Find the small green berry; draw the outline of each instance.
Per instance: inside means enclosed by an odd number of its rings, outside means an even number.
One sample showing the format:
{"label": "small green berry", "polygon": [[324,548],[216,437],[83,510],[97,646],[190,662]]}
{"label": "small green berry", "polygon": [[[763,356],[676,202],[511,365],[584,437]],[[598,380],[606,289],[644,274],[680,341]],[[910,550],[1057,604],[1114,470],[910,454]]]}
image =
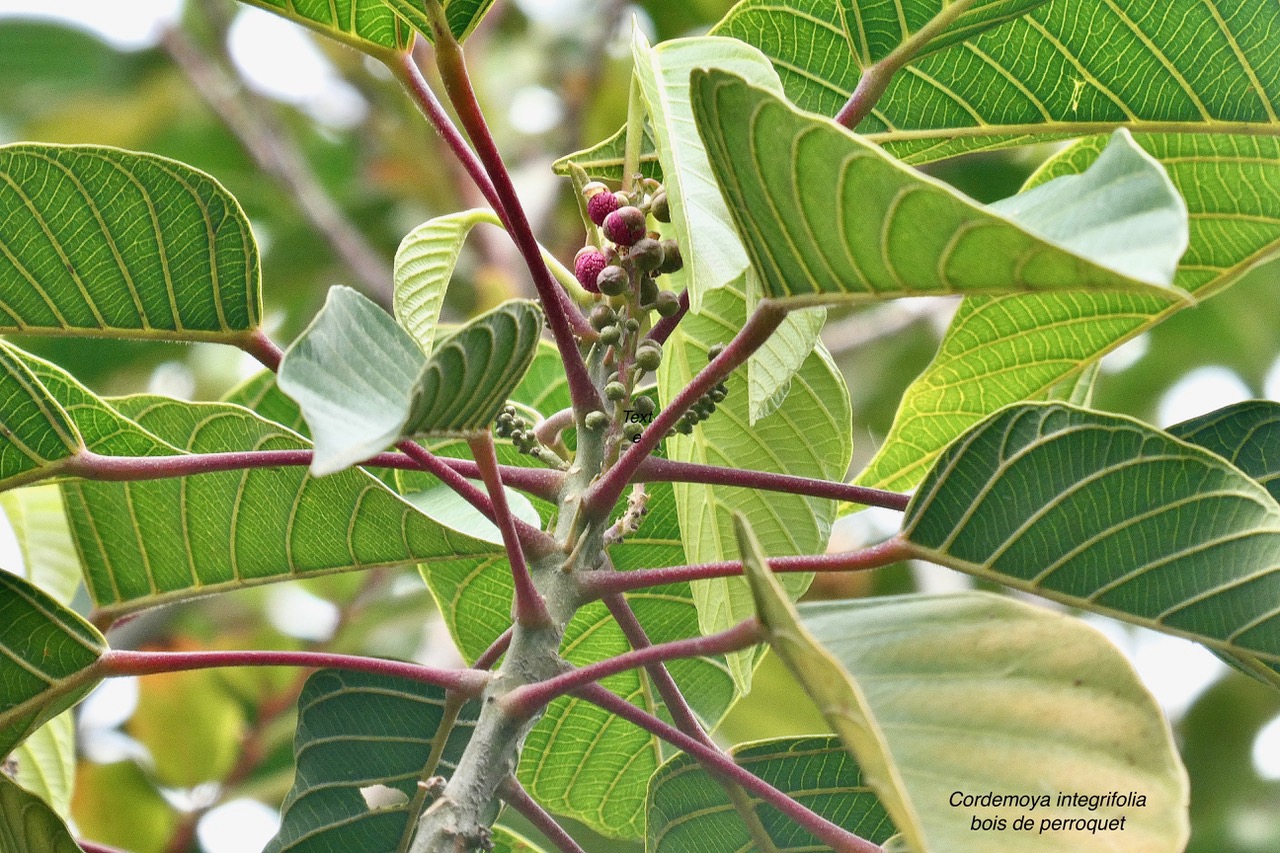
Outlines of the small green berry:
{"label": "small green berry", "polygon": [[633,441],[639,437],[642,433],[644,428],[642,424],[636,423],[628,423],[623,426],[623,434],[626,439]]}
{"label": "small green berry", "polygon": [[726,345],[721,342],[710,347],[707,354],[708,357],[708,361],[712,361],[724,352]]}
{"label": "small green berry", "polygon": [[721,384],[712,389],[708,394],[709,399],[715,403],[721,403],[728,395],[727,389]]}
{"label": "small green berry", "polygon": [[644,347],[637,350],[635,358],[636,365],[643,370],[648,371],[656,370],[660,366],[662,359],[662,353],[660,349]]}
{"label": "small green berry", "polygon": [[664,223],[670,223],[670,213],[668,197],[665,190],[659,190],[652,198],[651,203],[650,212],[657,221]]}
{"label": "small green berry", "polygon": [[654,306],[657,300],[660,291],[658,285],[652,278],[645,276],[640,283],[640,302],[643,307],[650,308]]}
{"label": "small green berry", "polygon": [[662,245],[656,240],[646,236],[638,240],[631,248],[628,255],[642,272],[651,272],[658,269],[662,265],[665,256]]}
{"label": "small green berry", "polygon": [[603,429],[609,425],[609,417],[603,411],[592,411],[587,414],[585,418],[585,425],[589,430],[598,431]]}
{"label": "small green berry", "polygon": [[621,329],[616,325],[609,325],[600,331],[600,342],[606,346],[612,346],[618,344],[621,339]]}
{"label": "small green berry", "polygon": [[653,414],[656,409],[656,405],[653,399],[647,396],[638,396],[633,401],[634,410],[639,414],[643,416],[648,416]]}
{"label": "small green berry", "polygon": [[627,390],[623,384],[615,381],[607,384],[604,389],[604,393],[607,399],[614,401],[618,401],[624,399],[627,395]]}
{"label": "small green berry", "polygon": [[633,333],[638,331],[640,327],[640,322],[637,318],[631,317],[624,322],[624,327],[627,332]]}
{"label": "small green berry", "polygon": [[678,313],[680,309],[679,298],[675,293],[668,291],[661,291],[657,296],[655,303],[655,307],[659,315],[663,317],[671,317]]}
{"label": "small green berry", "polygon": [[657,267],[658,273],[667,274],[676,272],[683,268],[683,260],[678,243],[674,240],[661,240],[662,257],[661,262]]}
{"label": "small green berry", "polygon": [[602,304],[597,304],[591,310],[589,314],[589,321],[593,328],[599,331],[614,323],[616,319],[616,313],[610,306]]}
{"label": "small green berry", "polygon": [[596,283],[601,293],[610,296],[619,296],[630,288],[630,277],[622,267],[615,265],[610,265],[603,268],[597,275]]}
{"label": "small green berry", "polygon": [[694,429],[694,424],[682,418],[674,427],[675,431],[683,435],[690,435]]}

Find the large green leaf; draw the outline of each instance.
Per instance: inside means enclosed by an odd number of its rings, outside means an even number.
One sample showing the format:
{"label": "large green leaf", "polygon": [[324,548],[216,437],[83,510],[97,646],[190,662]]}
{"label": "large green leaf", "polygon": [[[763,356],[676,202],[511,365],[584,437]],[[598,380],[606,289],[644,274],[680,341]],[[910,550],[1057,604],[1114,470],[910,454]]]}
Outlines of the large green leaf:
{"label": "large green leaf", "polygon": [[72,461],[83,448],[83,444],[70,418],[52,397],[15,348],[0,340],[0,488],[8,488],[52,476]]}
{"label": "large green leaf", "polygon": [[[495,555],[496,547],[440,527],[364,471],[350,470],[322,479],[311,478],[302,467],[224,472],[133,483],[74,481],[62,485],[91,596],[102,611],[116,615],[143,607],[232,588],[341,571],[418,563],[472,566]],[[122,413],[184,452],[201,453],[310,447],[304,439],[245,410],[224,404],[195,404],[158,397],[136,397],[115,401]]]}
{"label": "large green leaf", "polygon": [[413,43],[413,29],[383,0],[240,0],[246,3],[272,12],[324,35],[377,58],[386,60],[408,51]]}
{"label": "large green leaf", "polygon": [[694,117],[709,149],[712,167],[768,297],[793,305],[872,300],[915,295],[1004,293],[1084,288],[1146,291],[1168,300],[1178,297],[1168,286],[1178,257],[1186,247],[1186,208],[1160,167],[1124,134],[1117,137],[1090,173],[1040,187],[1034,195],[998,208],[981,206],[947,185],[904,166],[871,143],[820,116],[800,113],[776,96],[728,73],[697,71],[691,82]]}
{"label": "large green leaf", "polygon": [[36,729],[83,698],[100,678],[96,673],[95,664],[106,649],[105,639],[79,616],[27,581],[5,571],[0,571],[0,756],[6,755]]}
{"label": "large green leaf", "polygon": [[[966,41],[919,58],[899,74],[859,130],[911,163],[928,162],[963,152],[1032,141],[1032,137],[1068,138],[1124,126],[1138,132],[1279,134],[1280,79],[1273,64],[1280,37],[1280,11],[1271,4],[1220,0],[1107,0],[1103,2],[1055,1],[1041,5],[1009,3],[1008,10],[1030,13],[983,33],[953,31]],[[743,39],[768,55],[778,69],[788,96],[804,109],[833,116],[847,99],[859,77],[858,24],[875,8],[883,19],[900,9],[909,23],[940,7],[940,2],[893,4],[867,0],[750,0],[735,7],[713,32]],[[885,28],[877,39],[886,46],[898,37]]]}
{"label": "large green leaf", "polygon": [[[1176,437],[1200,446],[1226,459],[1267,489],[1273,498],[1280,500],[1280,424],[1280,403],[1263,399],[1238,403],[1170,427],[1166,431]],[[1251,655],[1231,653],[1219,649],[1218,654],[1234,666],[1273,687],[1280,688],[1280,662],[1265,662]]]}
{"label": "large green leaf", "polygon": [[[309,677],[299,698],[299,714],[294,747],[296,766],[294,783],[281,808],[281,829],[264,850],[268,853],[298,853],[340,850],[402,853],[407,850],[419,814],[425,809],[425,791],[417,784],[434,775],[450,776],[470,737],[480,708],[476,701],[464,705],[440,750],[438,765],[431,765],[445,711],[445,690],[402,678],[335,670],[320,670]],[[360,791],[380,784],[404,795],[385,799],[386,804],[372,809]]]}
{"label": "large green leaf", "polygon": [[[816,603],[793,610],[745,525],[739,525],[747,569],[770,642],[823,711],[912,850],[969,853],[1094,852],[1102,844],[1142,853],[1181,853],[1188,839],[1188,781],[1162,713],[1122,654],[1097,631],[1077,619],[989,593],[908,596]],[[1058,794],[1113,792],[1142,794],[1143,805],[1091,808],[1057,802]],[[953,807],[953,792],[1046,797],[1033,810],[1027,802],[992,808]],[[1126,823],[1101,831],[1050,829],[1039,822],[1047,818],[1111,821],[1124,817]],[[1005,818],[1007,831],[974,831],[974,819]],[[1036,832],[1010,831],[1013,820],[1031,814]]]}
{"label": "large green leaf", "polygon": [[[478,25],[493,4],[493,0],[443,0],[446,17],[453,36],[460,41],[466,38]],[[433,29],[425,12],[423,0],[381,0],[394,9],[428,39],[432,39]]]}
{"label": "large green leaf", "polygon": [[[736,764],[789,795],[819,815],[874,843],[883,843],[896,831],[874,793],[864,784],[859,767],[837,739],[828,735],[770,740],[736,747],[731,752]],[[729,853],[752,849],[752,839],[724,788],[688,755],[681,753],[661,767],[650,783],[646,846],[647,853]],[[757,812],[778,853],[798,853],[824,848],[811,834],[760,801],[754,800]]]}
{"label": "large green leaf", "polygon": [[[634,36],[633,57],[671,204],[671,228],[688,262],[676,281],[677,288],[687,288],[692,312],[701,312],[704,292],[734,282],[746,273],[749,304],[761,296],[761,288],[737,233],[732,216],[715,181],[705,148],[694,123],[688,80],[693,69],[713,67],[737,74],[768,91],[781,94],[781,85],[767,58],[751,47],[729,38],[692,38],[669,41],[652,48],[638,29]],[[766,345],[751,356],[748,363],[749,416],[752,423],[771,412],[784,398],[793,376],[814,347],[825,316],[824,308],[792,316],[777,329]]]}
{"label": "large green leaf", "polygon": [[413,338],[377,305],[348,287],[333,287],[321,312],[285,353],[277,381],[279,389],[299,403],[317,447],[310,471],[317,477],[347,468],[412,435],[472,435],[487,428],[529,367],[535,355],[542,326],[542,313],[535,303],[513,299],[472,320],[435,345],[426,356]]}
{"label": "large green leaf", "polygon": [[1280,661],[1280,506],[1264,488],[1221,457],[1129,418],[1093,412],[1058,403],[1009,406],[968,432],[944,452],[911,501],[901,534],[918,556],[1045,597],[1196,640],[1226,651],[1251,653],[1270,661]]}
{"label": "large green leaf", "polygon": [[[850,463],[852,439],[852,418],[847,387],[824,350],[811,351],[792,381],[791,393],[776,411],[752,425],[749,419],[746,380],[740,369],[727,379],[729,395],[709,420],[699,424],[691,436],[673,436],[664,443],[670,459],[838,480]],[[835,510],[831,501],[803,496],[698,484],[675,484],[675,494],[687,557],[693,564],[736,558],[732,510],[745,513],[758,532],[769,556],[819,553],[825,548]],[[713,344],[729,342],[746,321],[745,299],[739,283],[706,293],[703,314],[688,314],[670,338],[658,376],[659,394],[664,403],[673,398],[707,362],[707,351]],[[727,629],[751,614],[752,606],[747,586],[739,577],[696,582],[693,588],[704,633]],[[753,652],[739,652],[728,658],[736,681],[744,691],[749,686]],[[783,582],[796,597],[809,585],[809,575],[790,574]]]}
{"label": "large green leaf", "polygon": [[[1049,394],[1053,386],[1110,350],[1184,306],[1146,294],[1072,292],[964,299],[932,363],[906,392],[891,431],[876,456],[859,477],[860,483],[898,490],[913,488],[945,445],[987,415],[1008,404]],[[1202,300],[1233,283],[1254,266],[1280,252],[1280,222],[1275,215],[1275,187],[1280,185],[1280,140],[1229,136],[1185,135],[1141,136],[1136,140],[1166,167],[1170,179],[1186,200],[1190,213],[1190,242],[1174,283]],[[1034,186],[1056,177],[1082,172],[1099,157],[1107,138],[1095,137],[1081,141],[1056,157],[1029,183]]]}
{"label": "large green leaf", "polygon": [[0,774],[0,848],[7,853],[80,853],[80,847],[75,843],[62,819],[43,801]]}
{"label": "large green leaf", "polygon": [[260,323],[258,254],[246,216],[232,196],[211,177],[186,165],[160,157],[103,147],[20,144],[0,147],[0,220],[5,224],[0,244],[0,332],[126,337],[239,344],[248,340]]}
{"label": "large green leaf", "polygon": [[[553,811],[570,816],[609,836],[638,838],[643,835],[646,785],[663,758],[658,742],[651,735],[581,700],[568,697],[553,702],[526,740],[519,769],[520,779],[539,801]],[[512,588],[510,571],[505,561],[498,556],[480,566],[431,567],[424,576],[464,657],[473,661],[510,623]],[[610,555],[619,570],[679,565],[686,563],[671,485],[648,484],[648,511],[640,532],[609,548]],[[629,594],[628,599],[651,640],[656,643],[695,636],[699,631],[697,610],[688,584],[674,584]],[[696,711],[709,726],[720,720],[734,698],[733,682],[722,658],[691,658],[670,662],[669,669]],[[567,626],[560,654],[577,666],[619,655],[630,646],[603,604],[596,601],[579,610]],[[653,712],[668,716],[646,674],[634,669],[605,680],[607,688]]]}

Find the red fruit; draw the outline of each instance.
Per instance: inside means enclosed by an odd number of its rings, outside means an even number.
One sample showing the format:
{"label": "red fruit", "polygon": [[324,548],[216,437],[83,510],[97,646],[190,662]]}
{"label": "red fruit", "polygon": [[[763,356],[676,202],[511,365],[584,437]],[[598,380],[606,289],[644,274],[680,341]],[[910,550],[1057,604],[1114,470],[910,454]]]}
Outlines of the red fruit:
{"label": "red fruit", "polygon": [[604,254],[594,247],[585,247],[575,256],[575,274],[580,284],[587,290],[596,294],[600,293],[597,281],[600,272],[607,264],[607,260]]}
{"label": "red fruit", "polygon": [[622,246],[630,247],[646,235],[646,216],[640,209],[633,206],[624,206],[608,214],[603,221],[603,228],[605,236],[615,244]]}
{"label": "red fruit", "polygon": [[589,218],[598,226],[603,224],[607,216],[619,208],[619,203],[613,193],[607,192],[600,192],[588,198],[587,207]]}

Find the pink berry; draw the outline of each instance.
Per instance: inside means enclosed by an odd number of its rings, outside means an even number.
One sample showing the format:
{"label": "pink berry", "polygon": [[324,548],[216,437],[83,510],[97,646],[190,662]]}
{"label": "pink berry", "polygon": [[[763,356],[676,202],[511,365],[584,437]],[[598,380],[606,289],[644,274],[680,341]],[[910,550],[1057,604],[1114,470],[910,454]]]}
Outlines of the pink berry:
{"label": "pink berry", "polygon": [[640,209],[633,206],[624,206],[608,214],[603,221],[603,228],[605,236],[615,244],[628,247],[634,244],[646,235],[646,216]]}
{"label": "pink berry", "polygon": [[607,260],[604,254],[594,247],[585,247],[575,256],[575,275],[582,286],[587,290],[593,293],[600,293],[597,282],[600,271],[607,265]]}
{"label": "pink berry", "polygon": [[589,218],[598,226],[603,224],[607,216],[617,210],[619,205],[615,195],[609,192],[599,192],[588,199],[587,206]]}

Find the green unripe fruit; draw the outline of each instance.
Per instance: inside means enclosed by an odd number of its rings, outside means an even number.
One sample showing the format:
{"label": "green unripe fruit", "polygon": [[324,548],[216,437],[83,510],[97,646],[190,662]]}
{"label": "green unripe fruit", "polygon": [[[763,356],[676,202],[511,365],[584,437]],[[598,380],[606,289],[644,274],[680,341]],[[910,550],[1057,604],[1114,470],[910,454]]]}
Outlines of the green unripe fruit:
{"label": "green unripe fruit", "polygon": [[668,197],[665,190],[659,190],[654,196],[651,201],[650,212],[657,221],[664,223],[670,223],[670,213]]}
{"label": "green unripe fruit", "polygon": [[612,346],[618,344],[621,339],[621,329],[616,325],[610,325],[601,330],[600,337],[601,343],[607,346]]}
{"label": "green unripe fruit", "polygon": [[655,307],[659,315],[663,317],[671,317],[678,313],[680,309],[679,298],[676,294],[669,291],[661,291],[657,296],[655,303]]}
{"label": "green unripe fruit", "polygon": [[655,304],[659,294],[659,288],[657,284],[653,279],[646,276],[640,281],[640,302],[643,307],[651,307]]}
{"label": "green unripe fruit", "polygon": [[678,422],[674,428],[677,433],[684,435],[690,435],[695,425],[683,419]]}
{"label": "green unripe fruit", "polygon": [[602,304],[597,304],[591,310],[589,316],[589,321],[592,327],[598,331],[602,331],[616,320],[616,313],[610,306]]}
{"label": "green unripe fruit", "polygon": [[630,288],[630,277],[622,267],[614,265],[610,265],[601,270],[597,277],[596,283],[601,293],[610,296],[619,296]]}
{"label": "green unripe fruit", "polygon": [[726,345],[721,342],[710,347],[707,354],[708,357],[708,361],[712,361],[724,352]]}
{"label": "green unripe fruit", "polygon": [[628,255],[642,272],[651,272],[658,269],[664,261],[664,251],[661,244],[656,240],[646,236],[637,241],[631,249]]}
{"label": "green unripe fruit", "polygon": [[618,401],[623,399],[628,395],[625,387],[622,383],[614,381],[607,384],[604,389],[604,393],[607,399],[614,401]]}
{"label": "green unripe fruit", "polygon": [[598,431],[607,427],[609,423],[609,418],[603,411],[592,411],[587,414],[585,420],[585,425],[589,430]]}
{"label": "green unripe fruit", "polygon": [[723,402],[723,401],[728,395],[727,389],[722,385],[718,385],[710,391],[707,395],[712,402],[717,403]]}
{"label": "green unripe fruit", "polygon": [[634,333],[638,331],[640,327],[640,321],[635,318],[628,318],[624,324],[625,331]]}
{"label": "green unripe fruit", "polygon": [[638,367],[646,371],[652,371],[658,369],[662,360],[662,353],[660,349],[651,348],[645,347],[638,350],[635,357],[635,362]]}
{"label": "green unripe fruit", "polygon": [[653,414],[656,409],[656,405],[654,401],[651,397],[643,396],[638,396],[633,401],[633,406],[635,411],[642,416],[648,416]]}
{"label": "green unripe fruit", "polygon": [[623,428],[623,434],[626,439],[634,441],[636,439],[642,434],[644,428],[642,424],[636,423],[626,423]]}
{"label": "green unripe fruit", "polygon": [[676,272],[683,268],[683,260],[678,243],[674,240],[663,240],[660,244],[662,251],[662,259],[657,268],[659,273],[667,274]]}

